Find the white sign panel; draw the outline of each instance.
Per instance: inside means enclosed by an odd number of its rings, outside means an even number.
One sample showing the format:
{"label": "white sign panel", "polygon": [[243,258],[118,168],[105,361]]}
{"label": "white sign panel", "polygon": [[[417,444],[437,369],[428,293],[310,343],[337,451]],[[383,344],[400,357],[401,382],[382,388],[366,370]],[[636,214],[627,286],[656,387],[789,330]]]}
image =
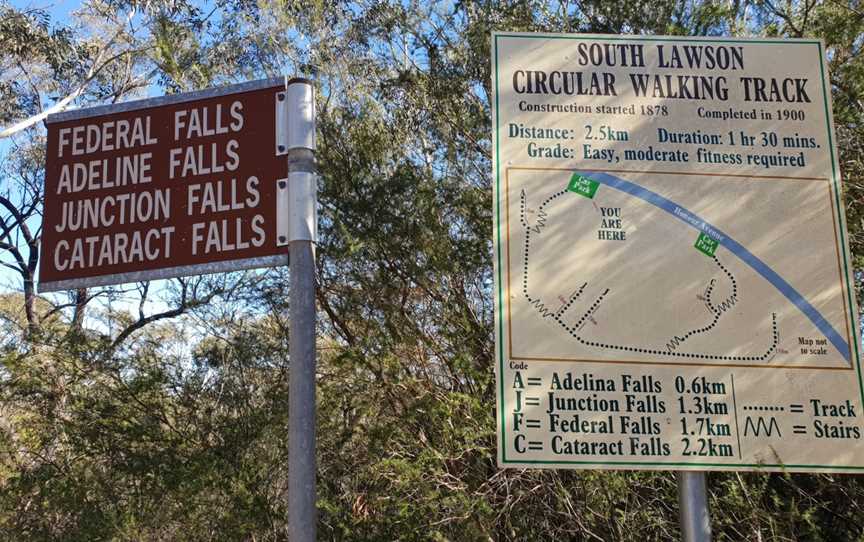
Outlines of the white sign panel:
{"label": "white sign panel", "polygon": [[861,373],[857,314],[834,137],[824,45],[814,40],[760,40],[499,33],[493,35],[495,271],[499,464],[503,467],[732,470],[864,471]]}

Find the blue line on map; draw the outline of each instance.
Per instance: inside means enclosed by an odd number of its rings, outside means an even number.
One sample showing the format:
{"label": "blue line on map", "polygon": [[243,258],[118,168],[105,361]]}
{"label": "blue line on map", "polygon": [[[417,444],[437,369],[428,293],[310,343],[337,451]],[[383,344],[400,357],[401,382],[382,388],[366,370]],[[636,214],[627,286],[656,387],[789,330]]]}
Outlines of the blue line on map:
{"label": "blue line on map", "polygon": [[656,193],[631,182],[605,173],[595,172],[576,172],[602,184],[639,198],[667,212],[686,224],[716,240],[723,246],[738,257],[768,281],[800,310],[824,334],[847,361],[851,361],[851,357],[849,345],[824,317],[798,292],[784,279],[761,260],[736,241],[697,215]]}

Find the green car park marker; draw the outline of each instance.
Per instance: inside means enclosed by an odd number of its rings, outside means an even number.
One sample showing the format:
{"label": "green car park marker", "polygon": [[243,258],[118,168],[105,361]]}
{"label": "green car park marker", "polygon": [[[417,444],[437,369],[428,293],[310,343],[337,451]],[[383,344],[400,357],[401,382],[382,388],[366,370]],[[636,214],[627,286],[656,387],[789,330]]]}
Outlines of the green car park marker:
{"label": "green car park marker", "polygon": [[592,199],[596,193],[600,183],[591,179],[574,173],[567,187],[567,190],[588,198]]}
{"label": "green car park marker", "polygon": [[695,248],[709,257],[713,257],[719,242],[716,240],[703,233],[700,233],[697,239],[695,244]]}

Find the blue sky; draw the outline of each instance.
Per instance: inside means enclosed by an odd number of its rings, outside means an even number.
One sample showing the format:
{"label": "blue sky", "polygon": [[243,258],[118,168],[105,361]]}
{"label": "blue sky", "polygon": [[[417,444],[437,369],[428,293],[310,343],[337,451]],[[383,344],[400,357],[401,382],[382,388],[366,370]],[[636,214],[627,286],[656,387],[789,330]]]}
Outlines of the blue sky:
{"label": "blue sky", "polygon": [[56,21],[62,24],[69,19],[69,15],[71,11],[79,6],[81,2],[73,2],[66,0],[56,0],[52,2],[40,1],[26,1],[14,0],[10,2],[12,7],[22,10],[35,9],[43,10],[51,15],[52,21]]}
{"label": "blue sky", "polygon": [[[81,6],[81,2],[66,0],[44,1],[31,1],[11,0],[10,5],[14,8],[24,11],[33,10],[40,10],[49,14],[51,27],[62,27],[72,24],[72,12]],[[0,293],[11,291],[22,291],[22,280],[19,274],[10,269],[0,266]],[[0,139],[0,163],[5,162],[12,148],[12,143],[9,138]],[[137,308],[137,300],[131,298],[124,300],[115,301],[114,308],[129,306],[131,309],[133,303]],[[155,281],[151,287],[151,292],[158,293],[163,290],[165,281]],[[152,85],[147,90],[147,94],[151,96],[163,94],[161,90],[157,85]],[[61,292],[54,294],[47,294],[47,297],[58,300],[66,299],[67,293]],[[43,95],[42,107],[50,107],[55,102]],[[164,303],[156,302],[150,304],[150,310],[158,310],[158,307],[165,307]],[[5,179],[0,179],[0,190],[4,190],[8,187]],[[1,255],[0,260],[10,261],[9,255]],[[31,228],[35,229],[38,224],[31,224]],[[6,127],[0,125],[0,129]]]}
{"label": "blue sky", "polygon": [[[50,27],[55,28],[74,24],[71,14],[82,6],[82,2],[67,0],[43,1],[30,1],[12,0],[9,5],[21,11],[36,10],[44,11],[50,15]],[[151,283],[146,312],[150,313],[164,310],[169,307],[158,297],[166,292],[168,281],[160,280]],[[22,280],[19,274],[10,269],[0,266],[0,293],[12,291],[20,292],[22,288]],[[128,310],[138,313],[138,300],[133,283],[116,289],[130,291],[129,295],[113,301],[112,310]],[[135,99],[164,95],[164,90],[154,80],[145,92],[146,96],[137,95]],[[12,141],[8,139],[0,139],[0,165],[6,160],[12,148]],[[51,106],[61,97],[44,94],[42,98],[43,109]],[[44,295],[45,297],[64,303],[69,295],[65,292]],[[203,11],[208,12],[212,9],[212,2],[206,1],[196,3]],[[7,180],[0,178],[0,192],[8,187]],[[0,261],[11,261],[10,255],[0,253]],[[93,322],[97,328],[104,328],[104,323]],[[218,21],[219,14],[215,13],[210,22]],[[35,222],[30,226],[34,231],[39,226]],[[103,301],[97,302],[106,305]]]}

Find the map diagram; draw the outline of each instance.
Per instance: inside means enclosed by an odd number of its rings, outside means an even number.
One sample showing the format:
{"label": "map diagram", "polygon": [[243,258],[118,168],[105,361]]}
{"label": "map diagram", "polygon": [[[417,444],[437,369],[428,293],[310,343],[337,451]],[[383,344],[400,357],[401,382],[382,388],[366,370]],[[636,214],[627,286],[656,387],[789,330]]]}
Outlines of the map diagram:
{"label": "map diagram", "polygon": [[[507,172],[508,322],[511,358],[529,360],[669,363],[771,367],[848,368],[851,362],[848,313],[835,227],[835,206],[824,201],[832,196],[828,182],[686,173],[578,171],[511,167]],[[553,340],[536,341],[531,337],[549,337],[549,327],[556,329]],[[777,206],[778,201],[796,201],[794,208]]]}

